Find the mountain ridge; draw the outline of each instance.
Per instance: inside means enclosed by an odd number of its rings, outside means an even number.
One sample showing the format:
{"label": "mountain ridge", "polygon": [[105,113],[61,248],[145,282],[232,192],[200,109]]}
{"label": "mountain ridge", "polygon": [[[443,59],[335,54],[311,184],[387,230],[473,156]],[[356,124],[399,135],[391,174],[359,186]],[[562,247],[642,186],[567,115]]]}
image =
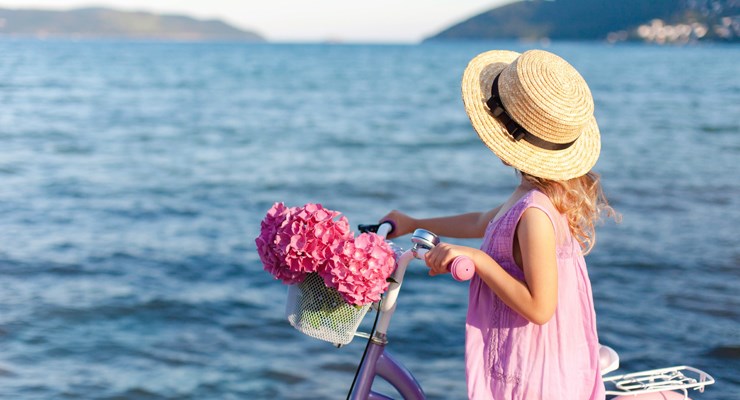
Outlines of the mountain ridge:
{"label": "mountain ridge", "polygon": [[253,31],[243,30],[218,19],[197,19],[189,16],[174,14],[160,14],[142,11],[124,11],[101,7],[84,7],[68,10],[20,9],[0,8],[0,35],[28,37],[115,38],[197,41],[224,40],[259,42],[266,41],[261,35]]}
{"label": "mountain ridge", "polygon": [[537,0],[519,0],[489,10],[455,24],[424,40],[525,39],[601,40],[616,41],[626,40],[649,41],[661,43],[699,41],[725,41],[736,42],[740,40],[740,4],[734,0]]}

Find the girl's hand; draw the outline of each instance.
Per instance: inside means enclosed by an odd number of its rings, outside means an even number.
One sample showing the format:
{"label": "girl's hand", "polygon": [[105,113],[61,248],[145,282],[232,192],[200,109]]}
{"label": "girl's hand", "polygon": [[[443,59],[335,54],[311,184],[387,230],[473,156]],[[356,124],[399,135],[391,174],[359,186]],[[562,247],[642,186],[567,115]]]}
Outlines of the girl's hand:
{"label": "girl's hand", "polygon": [[430,270],[428,275],[433,276],[449,273],[448,267],[457,256],[465,256],[472,259],[476,250],[468,247],[449,244],[447,243],[440,243],[425,254],[425,261]]}
{"label": "girl's hand", "polygon": [[388,239],[396,238],[397,237],[412,233],[417,227],[417,223],[415,219],[397,210],[393,210],[385,216],[380,219],[380,222],[386,221],[390,221],[394,223],[395,229],[388,235]]}

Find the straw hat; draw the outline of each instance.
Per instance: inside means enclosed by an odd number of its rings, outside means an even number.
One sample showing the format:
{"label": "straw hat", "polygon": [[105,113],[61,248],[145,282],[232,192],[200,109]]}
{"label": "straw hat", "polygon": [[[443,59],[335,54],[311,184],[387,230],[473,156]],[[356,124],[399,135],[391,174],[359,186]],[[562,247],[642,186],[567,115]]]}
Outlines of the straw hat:
{"label": "straw hat", "polygon": [[466,111],[474,128],[483,142],[504,162],[530,175],[551,180],[565,180],[581,176],[588,172],[597,161],[600,150],[600,133],[593,114],[594,106],[591,92],[581,75],[567,62],[554,54],[540,50],[531,50],[521,54],[511,51],[497,50],[483,53],[471,60],[464,73],[462,84],[462,95]]}

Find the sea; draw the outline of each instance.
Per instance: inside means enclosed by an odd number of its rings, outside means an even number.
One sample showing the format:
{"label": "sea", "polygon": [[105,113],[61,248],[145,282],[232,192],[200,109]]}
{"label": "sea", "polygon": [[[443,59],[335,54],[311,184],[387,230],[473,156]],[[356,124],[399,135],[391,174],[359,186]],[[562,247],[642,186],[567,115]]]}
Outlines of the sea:
{"label": "sea", "polygon": [[[193,43],[98,40],[41,40],[2,38],[0,42],[0,399],[345,399],[366,341],[360,337],[340,348],[299,333],[285,319],[287,287],[264,271],[253,243],[266,212],[276,201],[292,207],[314,202],[342,213],[352,225],[375,222],[393,208],[420,218],[492,209],[502,203],[518,184],[517,175],[484,146],[470,126],[461,101],[460,79],[468,60],[489,49],[526,50],[539,47],[559,54],[580,71],[592,89],[603,147],[595,170],[601,174],[605,193],[623,221],[604,220],[598,227],[596,248],[587,256],[601,342],[619,352],[621,373],[681,365],[697,366],[717,379],[704,393],[691,392],[694,399],[740,399],[740,46],[707,44],[675,46],[565,42],[458,42],[405,45]],[[464,332],[468,285],[446,277],[430,277],[419,261],[407,273],[389,333],[389,350],[414,374],[430,399],[465,399]],[[478,248],[481,240],[442,239]],[[368,331],[374,315],[370,312],[359,329]],[[409,236],[394,240],[398,246],[409,248]]]}

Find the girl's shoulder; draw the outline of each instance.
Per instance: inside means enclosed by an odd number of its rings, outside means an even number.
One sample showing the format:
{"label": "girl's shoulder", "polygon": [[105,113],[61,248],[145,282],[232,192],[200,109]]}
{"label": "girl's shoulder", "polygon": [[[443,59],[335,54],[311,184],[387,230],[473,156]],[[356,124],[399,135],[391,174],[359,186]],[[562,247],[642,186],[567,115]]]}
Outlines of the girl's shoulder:
{"label": "girl's shoulder", "polygon": [[559,214],[559,213],[548,196],[544,193],[537,189],[533,189],[526,194],[522,199],[524,204],[523,210],[527,208],[534,207],[540,208],[548,214],[551,218]]}
{"label": "girl's shoulder", "polygon": [[568,241],[569,231],[567,221],[562,213],[560,213],[546,194],[536,189],[526,194],[524,197],[520,215],[523,215],[526,210],[530,208],[537,208],[546,214],[550,221],[555,231],[557,237],[563,239],[559,241]]}
{"label": "girl's shoulder", "polygon": [[522,217],[526,210],[533,207],[540,209],[550,218],[555,226],[555,220],[559,214],[550,200],[546,195],[537,189],[533,189],[520,196],[518,199],[514,200],[510,198],[507,202],[493,210],[492,216],[489,220],[488,225],[494,225],[500,221],[504,221],[515,226]]}

